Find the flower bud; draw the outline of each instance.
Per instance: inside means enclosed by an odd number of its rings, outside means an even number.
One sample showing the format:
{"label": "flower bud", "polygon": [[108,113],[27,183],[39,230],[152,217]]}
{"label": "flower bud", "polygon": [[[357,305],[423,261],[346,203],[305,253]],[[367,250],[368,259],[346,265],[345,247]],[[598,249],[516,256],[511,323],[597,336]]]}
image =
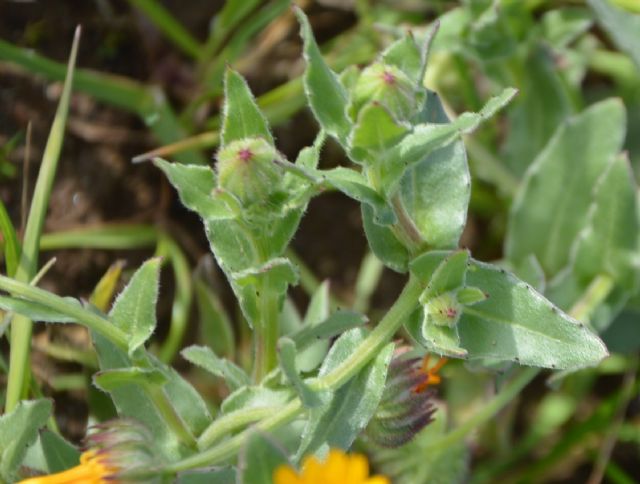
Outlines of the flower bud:
{"label": "flower bud", "polygon": [[135,421],[127,419],[120,419],[106,422],[93,427],[93,432],[86,437],[85,442],[87,450],[81,454],[79,464],[73,468],[57,473],[23,480],[19,484],[65,484],[74,483],[141,482],[138,478],[127,478],[128,474],[143,472],[147,477],[141,479],[145,482],[155,482],[152,469],[159,464],[151,434],[143,425]]}
{"label": "flower bud", "polygon": [[228,191],[236,197],[245,206],[266,201],[277,191],[282,179],[282,169],[273,162],[281,157],[272,145],[262,138],[247,138],[240,140],[234,141],[221,149],[217,155],[217,162],[218,183],[219,187]]}
{"label": "flower bud", "polygon": [[401,353],[397,352],[390,364],[386,383],[382,398],[376,413],[369,423],[366,430],[366,437],[378,445],[384,447],[398,447],[408,442],[421,430],[432,421],[435,410],[433,403],[434,392],[429,387],[440,382],[438,371],[447,360],[442,359],[432,367],[428,366],[429,356],[425,357],[422,361],[418,358],[407,358]]}
{"label": "flower bud", "polygon": [[367,103],[376,101],[385,106],[397,119],[406,120],[410,118],[416,109],[416,105],[414,85],[405,73],[396,67],[382,63],[375,63],[363,70],[354,88],[352,104],[349,112],[355,120],[359,111]]}
{"label": "flower bud", "polygon": [[455,292],[446,292],[441,294],[420,302],[423,304],[423,309],[425,313],[425,321],[429,324],[434,324],[438,326],[446,326],[451,328],[455,327],[460,318],[463,307],[459,301]]}

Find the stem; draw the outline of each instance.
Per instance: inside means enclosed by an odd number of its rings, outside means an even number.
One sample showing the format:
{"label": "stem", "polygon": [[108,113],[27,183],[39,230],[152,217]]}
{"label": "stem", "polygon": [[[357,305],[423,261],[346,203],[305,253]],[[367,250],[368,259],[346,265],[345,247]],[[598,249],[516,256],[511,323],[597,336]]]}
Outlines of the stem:
{"label": "stem", "polygon": [[[335,390],[351,378],[361,369],[378,353],[380,349],[396,332],[416,306],[419,296],[423,289],[418,280],[412,277],[397,300],[379,324],[353,352],[350,357],[346,360],[333,371],[322,378],[317,379],[310,385],[315,389],[326,389]],[[212,448],[178,462],[162,469],[163,473],[170,474],[195,468],[212,465],[223,462],[232,457],[239,451],[252,429],[246,429],[233,437]],[[259,430],[268,431],[293,420],[304,411],[301,401],[297,397],[277,412],[271,411],[272,416],[265,419],[255,425]]]}
{"label": "stem", "polygon": [[593,280],[587,288],[585,292],[579,300],[574,304],[569,313],[575,319],[586,322],[591,314],[608,296],[614,286],[614,281],[609,275],[603,274],[598,274]]}
{"label": "stem", "polygon": [[207,449],[223,436],[249,424],[266,418],[280,412],[280,407],[261,407],[239,410],[222,416],[213,422],[199,437],[197,443],[199,449]]}
{"label": "stem", "polygon": [[129,337],[124,332],[114,325],[107,319],[78,305],[72,303],[60,297],[43,290],[1,275],[0,276],[0,289],[8,292],[13,296],[21,297],[33,302],[42,304],[52,309],[75,319],[89,328],[99,333],[124,351],[128,351],[128,343]]}
{"label": "stem", "polygon": [[197,445],[194,437],[188,429],[170,401],[162,387],[150,384],[146,386],[148,394],[165,421],[169,426],[177,437],[188,447],[195,449]]}
{"label": "stem", "polygon": [[274,368],[277,366],[277,341],[279,334],[279,296],[271,289],[271,277],[267,272],[262,279],[259,296],[260,306],[260,318],[254,328],[254,381],[259,382]]}
{"label": "stem", "polygon": [[170,363],[174,358],[182,344],[187,327],[193,292],[193,286],[191,272],[187,258],[178,245],[168,236],[164,234],[160,236],[157,250],[157,254],[161,256],[166,255],[170,263],[173,270],[175,281],[175,294],[172,306],[169,333],[166,339],[161,347],[158,355],[160,360],[165,363]]}
{"label": "stem", "polygon": [[164,474],[175,474],[175,473],[226,461],[235,455],[241,448],[245,442],[248,435],[255,428],[264,432],[268,431],[290,422],[303,412],[303,406],[297,397],[277,412],[272,412],[272,416],[263,420],[250,429],[246,430],[227,440],[223,443],[217,446],[195,455],[189,457],[164,468],[160,471]]}
{"label": "stem", "polygon": [[394,211],[398,219],[398,221],[393,227],[395,235],[399,238],[412,254],[417,255],[417,253],[420,249],[424,249],[425,242],[421,234],[408,214],[398,194],[392,196],[391,203]]}
{"label": "stem", "polygon": [[337,389],[364,367],[380,350],[401,326],[415,308],[423,288],[418,279],[412,276],[397,300],[377,326],[351,355],[329,374],[317,379],[310,384],[313,389],[318,390],[328,389],[333,390]]}

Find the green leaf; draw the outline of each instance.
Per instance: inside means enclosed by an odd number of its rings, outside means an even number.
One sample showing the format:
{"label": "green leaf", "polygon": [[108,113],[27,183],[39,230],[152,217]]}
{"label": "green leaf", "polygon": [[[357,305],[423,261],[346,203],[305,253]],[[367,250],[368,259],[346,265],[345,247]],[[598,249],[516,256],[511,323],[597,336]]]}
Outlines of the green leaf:
{"label": "green leaf", "polygon": [[[312,296],[303,319],[300,325],[300,331],[312,332],[321,323],[329,317],[331,306],[329,286],[329,281],[324,281],[316,290]],[[297,347],[299,353],[296,358],[295,363],[300,372],[307,372],[316,368],[324,358],[329,348],[329,342],[325,340],[313,339],[307,339],[306,347],[299,345],[295,338],[295,335],[289,335]]]}
{"label": "green leaf", "polygon": [[163,387],[163,391],[182,420],[186,424],[193,435],[199,435],[208,427],[211,422],[211,417],[207,403],[196,389],[172,367],[164,363],[152,355],[149,356],[150,363],[154,370],[160,371],[168,382]]}
{"label": "green leaf", "polygon": [[[34,321],[50,323],[67,323],[76,322],[77,320],[66,315],[58,312],[44,305],[19,298],[15,298],[6,296],[0,296],[0,309],[13,312],[25,316]],[[63,298],[70,303],[80,306],[80,303],[74,298]]]}
{"label": "green leaf", "polygon": [[46,474],[51,474],[63,471],[71,468],[79,463],[80,452],[76,448],[61,436],[47,429],[42,429],[36,442],[28,450],[22,465],[34,469],[36,469]]}
{"label": "green leaf", "polygon": [[[490,99],[478,113],[464,113],[452,122],[443,117],[438,117],[435,122],[416,125],[412,132],[403,138],[393,150],[388,154],[388,161],[385,165],[386,171],[383,181],[387,192],[393,193],[395,185],[399,182],[406,170],[415,164],[421,163],[433,152],[450,144],[459,139],[460,135],[469,133],[475,130],[482,122],[491,117],[510,102],[517,93],[517,89],[507,88],[499,95]],[[433,110],[437,113],[444,113],[437,96],[429,95],[427,101],[427,111]]]}
{"label": "green leaf", "polygon": [[398,123],[384,106],[374,102],[366,105],[360,110],[357,121],[353,128],[352,132],[349,139],[350,147],[350,156],[353,160],[373,164],[387,150],[397,143],[409,132],[408,128]]}
{"label": "green leaf", "polygon": [[638,283],[637,255],[639,251],[640,217],[638,210],[638,191],[628,159],[623,155],[617,158],[602,177],[596,189],[587,225],[577,240],[573,270],[578,279],[583,282],[585,289],[592,280],[600,274],[606,274],[612,277],[619,286],[631,292],[636,290]]}
{"label": "green leaf", "polygon": [[200,329],[200,341],[210,346],[213,351],[221,356],[233,358],[235,354],[235,341],[232,323],[226,311],[220,298],[208,284],[203,281],[199,276],[194,281],[194,288],[199,315]]}
{"label": "green leaf", "polygon": [[265,118],[259,109],[251,92],[246,82],[240,74],[227,67],[225,79],[225,99],[221,140],[222,147],[233,141],[246,138],[259,137],[264,138],[273,146],[274,141]]}
{"label": "green leaf", "polygon": [[[327,404],[310,409],[308,422],[302,436],[302,441],[295,460],[299,460],[304,455],[315,452],[326,446],[348,449],[358,435],[366,426],[378,407],[385,385],[387,370],[394,348],[394,344],[388,344],[380,352],[374,360],[343,386],[336,391]],[[348,357],[365,337],[366,333],[364,329],[354,329],[343,334],[333,345],[319,372],[320,377],[328,373]]]}
{"label": "green leaf", "polygon": [[343,310],[335,312],[321,322],[313,326],[305,326],[289,336],[295,343],[298,349],[301,350],[316,341],[322,339],[328,339],[336,336],[356,327],[364,325],[368,322],[367,316],[354,311]]}
{"label": "green leaf", "polygon": [[326,64],[317,45],[309,22],[303,11],[296,7],[295,12],[301,25],[301,33],[304,43],[304,55],[307,65],[304,76],[305,91],[311,108],[315,116],[324,131],[335,137],[344,145],[351,127],[346,111],[348,100],[347,94],[336,75]]}
{"label": "green leaf", "polygon": [[239,410],[259,408],[281,407],[288,403],[294,395],[290,389],[273,389],[261,386],[245,386],[235,391],[224,400],[221,405],[221,413],[228,414]]}
{"label": "green leaf", "polygon": [[394,193],[396,183],[400,182],[399,194],[404,208],[427,244],[432,248],[447,248],[456,247],[466,222],[471,184],[465,149],[458,134],[473,129],[483,120],[505,105],[515,94],[515,90],[507,89],[499,96],[489,101],[479,114],[465,113],[452,123],[448,123],[438,97],[429,93],[426,111],[433,114],[435,123],[417,126],[413,133],[406,136],[392,151],[390,158],[390,169],[383,177],[383,184],[388,193]]}
{"label": "green leaf", "polygon": [[[421,298],[428,298],[432,297],[461,288],[465,285],[465,277],[469,261],[470,255],[468,250],[460,250],[453,253],[445,258],[438,266],[429,278],[429,282]],[[418,265],[414,264],[411,268],[414,272]]]}
{"label": "green leaf", "polygon": [[541,19],[542,35],[554,49],[559,49],[564,48],[589,29],[593,23],[593,17],[588,9],[579,7],[567,7],[551,10],[545,13]]}
{"label": "green leaf", "polygon": [[385,64],[389,64],[397,67],[405,73],[411,79],[417,84],[421,84],[420,76],[422,72],[423,57],[422,53],[415,40],[412,34],[405,34],[386,48],[382,55],[382,59]]}
{"label": "green leaf", "polygon": [[239,457],[239,466],[240,472],[238,484],[253,484],[262,483],[267,484],[273,482],[273,476],[276,469],[282,465],[289,465],[288,460],[283,450],[279,448],[269,439],[259,432],[255,431],[249,435]]}
{"label": "green leaf", "polygon": [[232,362],[224,358],[219,357],[208,347],[193,345],[181,351],[182,356],[191,363],[200,367],[218,377],[223,378],[231,391],[233,391],[246,385],[250,384],[250,378],[242,369]]}
{"label": "green leaf", "polygon": [[145,369],[136,367],[130,367],[124,368],[100,371],[93,376],[93,384],[105,392],[110,392],[128,385],[136,385],[146,388],[150,386],[162,386],[168,381],[161,371]]}
{"label": "green leaf", "polygon": [[579,232],[585,227],[594,187],[621,148],[625,134],[625,110],[620,100],[610,99],[593,105],[582,113],[561,126],[545,148],[529,168],[511,209],[505,244],[505,253],[515,266],[531,254],[535,255],[548,277],[555,275],[569,263],[570,249]]}
{"label": "green leaf", "polygon": [[[148,393],[144,387],[132,384],[113,389],[109,394],[116,408],[119,417],[131,418],[139,421],[149,429],[164,457],[172,461],[186,455],[186,451],[163,417],[159,413],[154,403],[149,397]],[[92,338],[97,352],[101,370],[124,369],[134,366],[126,353],[95,332],[91,332]]]}
{"label": "green leaf", "polygon": [[304,405],[307,407],[317,407],[323,403],[322,396],[310,388],[303,380],[299,373],[296,363],[297,352],[295,343],[289,338],[284,337],[279,340],[278,345],[278,357],[281,369],[295,389]]}
{"label": "green leaf", "polygon": [[134,274],[129,283],[116,299],[110,313],[110,317],[114,324],[130,336],[129,345],[129,355],[142,346],[152,334],[156,326],[156,305],[159,287],[159,276],[161,260],[158,258],[147,260]]}
{"label": "green leaf", "polygon": [[432,324],[423,321],[421,325],[422,330],[421,335],[423,339],[418,341],[426,347],[428,351],[442,355],[459,358],[465,358],[469,355],[466,349],[460,347],[460,337],[458,331],[457,326],[451,327]]}
{"label": "green leaf", "polygon": [[374,210],[369,204],[362,204],[361,207],[363,224],[366,236],[370,247],[373,252],[385,265],[394,270],[401,273],[406,272],[410,258],[410,254],[407,248],[398,240],[389,226],[383,226],[378,224],[374,219]]}
{"label": "green leaf", "polygon": [[29,401],[21,400],[12,411],[0,416],[0,478],[10,482],[15,482],[17,475],[17,471],[22,462],[28,447],[36,441],[39,429],[45,426],[52,411],[52,401],[45,399]]}
{"label": "green leaf", "polygon": [[460,337],[460,346],[468,351],[469,358],[488,358],[515,361],[524,365],[562,369],[575,369],[595,365],[608,354],[603,342],[585,326],[565,314],[531,287],[503,269],[484,263],[473,261],[467,272],[467,284],[480,288],[488,294],[487,300],[465,307],[457,326]]}
{"label": "green leaf", "polygon": [[209,167],[183,164],[179,163],[171,163],[156,157],[153,161],[155,165],[161,169],[178,192],[183,205],[199,214],[204,220],[225,220],[235,218],[235,214],[222,197],[214,196],[217,185],[215,172]]}
{"label": "green leaf", "polygon": [[456,296],[460,304],[465,305],[473,305],[479,302],[483,301],[487,299],[487,294],[479,288],[470,286],[468,286],[460,289],[456,292]]}
{"label": "green leaf", "polygon": [[371,206],[374,212],[374,222],[380,225],[386,225],[393,224],[396,220],[395,214],[383,197],[370,187],[365,177],[360,173],[352,169],[341,167],[337,167],[329,170],[325,170],[320,172],[328,183],[348,196],[362,203],[365,203]]}
{"label": "green leaf", "polygon": [[526,74],[522,80],[521,93],[506,114],[508,125],[512,128],[505,140],[504,155],[506,163],[511,172],[521,177],[558,128],[574,111],[571,93],[558,71],[554,58],[551,53],[541,47],[530,50],[520,67]]}
{"label": "green leaf", "polygon": [[596,15],[596,20],[608,34],[619,49],[623,51],[629,55],[640,71],[640,51],[637,46],[640,45],[640,15],[635,15],[611,5],[611,2],[604,0],[587,0],[587,2]]}
{"label": "green leaf", "polygon": [[316,137],[312,146],[304,147],[299,153],[294,164],[305,169],[316,169],[318,166],[320,158],[321,150],[324,144],[326,137],[325,133],[321,130]]}
{"label": "green leaf", "polygon": [[0,203],[0,233],[2,236],[2,240],[4,247],[4,257],[6,268],[6,274],[10,277],[14,276],[20,257],[20,246],[15,229],[4,204],[1,200]]}
{"label": "green leaf", "polygon": [[273,259],[261,266],[256,268],[252,268],[239,272],[233,274],[232,276],[235,282],[241,286],[257,285],[264,276],[269,273],[271,286],[277,293],[285,293],[289,284],[296,284],[298,280],[299,276],[297,268],[289,259],[280,257]]}

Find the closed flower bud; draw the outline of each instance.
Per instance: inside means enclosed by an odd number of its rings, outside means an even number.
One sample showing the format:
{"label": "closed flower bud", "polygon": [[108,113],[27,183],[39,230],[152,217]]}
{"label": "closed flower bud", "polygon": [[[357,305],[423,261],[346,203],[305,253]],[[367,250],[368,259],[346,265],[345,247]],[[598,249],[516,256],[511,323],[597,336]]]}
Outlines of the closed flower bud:
{"label": "closed flower bud", "polygon": [[433,404],[434,393],[430,386],[438,384],[441,380],[437,373],[446,360],[442,359],[432,367],[429,367],[429,356],[422,360],[418,358],[407,358],[402,354],[396,353],[389,367],[387,379],[382,399],[376,412],[366,429],[366,437],[377,445],[384,447],[398,447],[408,442],[421,430],[433,420],[433,415],[436,409]]}
{"label": "closed flower bud", "polygon": [[365,104],[375,101],[383,105],[399,120],[408,120],[416,110],[416,95],[413,84],[406,74],[396,67],[382,63],[375,63],[363,70],[354,88],[350,114],[355,120],[359,111]]}
{"label": "closed flower bud", "polygon": [[[93,427],[93,431],[85,440],[87,450],[81,455],[79,464],[71,469],[54,474],[31,478],[20,482],[20,484],[61,484],[84,483],[99,484],[103,483],[156,482],[153,476],[153,468],[159,464],[156,454],[152,436],[147,429],[136,421],[125,419],[109,421]],[[128,476],[143,473],[146,477],[133,478]]]}
{"label": "closed flower bud", "polygon": [[219,187],[230,192],[245,206],[266,201],[277,191],[282,179],[282,169],[273,162],[281,157],[272,145],[262,138],[247,138],[232,142],[221,149],[217,155],[217,162],[218,183]]}
{"label": "closed flower bud", "polygon": [[434,324],[438,326],[446,326],[451,328],[455,327],[460,318],[463,307],[458,300],[455,292],[448,292],[435,296],[421,302],[424,310],[427,324]]}

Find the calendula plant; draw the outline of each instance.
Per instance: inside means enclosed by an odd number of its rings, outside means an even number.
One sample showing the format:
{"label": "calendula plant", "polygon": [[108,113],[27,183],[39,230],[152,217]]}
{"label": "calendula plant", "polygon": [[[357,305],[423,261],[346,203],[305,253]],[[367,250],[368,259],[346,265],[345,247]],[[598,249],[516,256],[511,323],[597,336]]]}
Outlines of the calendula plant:
{"label": "calendula plant", "polygon": [[[228,280],[251,331],[253,346],[252,372],[201,344],[182,349],[184,359],[223,380],[230,392],[215,413],[194,386],[145,346],[155,329],[161,258],[150,259],[138,269],[107,311],[120,270],[107,273],[90,303],[56,296],[30,284],[34,274],[0,278],[1,308],[23,316],[12,328],[11,368],[22,368],[12,355],[31,333],[19,330],[27,321],[80,323],[89,328],[99,363],[92,383],[110,397],[121,420],[104,424],[90,437],[77,467],[78,451],[56,434],[43,430],[52,410],[49,400],[20,400],[24,379],[12,380],[16,388],[0,421],[0,477],[9,482],[19,479],[21,464],[50,474],[25,481],[43,483],[125,481],[239,483],[421,483],[436,476],[437,465],[460,453],[462,438],[509,403],[542,368],[557,370],[556,379],[597,364],[609,354],[598,335],[638,289],[638,191],[622,148],[626,127],[624,107],[616,98],[600,101],[560,126],[527,170],[509,213],[504,260],[491,264],[479,261],[459,245],[471,196],[471,179],[463,137],[504,108],[518,92],[510,87],[488,100],[480,110],[454,116],[424,83],[437,22],[421,35],[403,33],[364,68],[352,66],[337,74],[325,63],[304,12],[296,10],[304,44],[306,100],[321,129],[316,140],[291,162],[278,149],[270,127],[242,76],[228,67],[224,77],[224,110],[215,166],[182,164],[157,158],[153,161],[176,189],[183,204],[201,217],[213,255]],[[284,316],[289,288],[300,281],[300,269],[286,251],[312,198],[333,189],[360,203],[365,235],[372,253],[387,267],[406,276],[406,285],[386,314],[374,324],[356,310],[334,307],[324,284],[313,294],[303,321],[293,324]],[[431,387],[441,382],[438,372],[448,358],[487,368],[512,368],[502,388],[480,413],[448,431],[445,408],[435,400]],[[352,164],[323,170],[318,165],[325,143],[338,143]],[[452,463],[444,474],[460,481],[463,472]],[[377,470],[372,472],[363,454],[344,454],[353,448],[369,454]],[[396,343],[398,332],[406,334],[408,343]],[[427,454],[427,466],[415,466]]]}

